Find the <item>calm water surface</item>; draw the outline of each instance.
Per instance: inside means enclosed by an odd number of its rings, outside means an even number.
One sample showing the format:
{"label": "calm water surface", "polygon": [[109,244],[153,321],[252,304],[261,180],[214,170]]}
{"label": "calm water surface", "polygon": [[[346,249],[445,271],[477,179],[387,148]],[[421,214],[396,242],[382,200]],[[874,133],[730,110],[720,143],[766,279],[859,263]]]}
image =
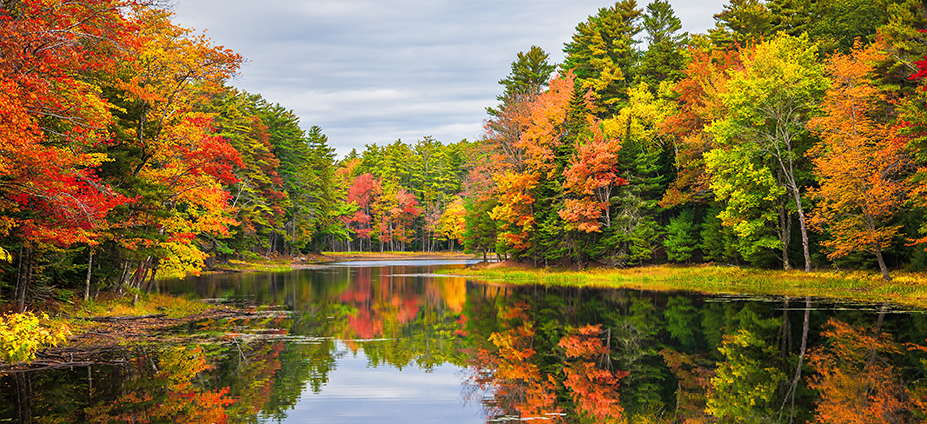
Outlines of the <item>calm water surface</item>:
{"label": "calm water surface", "polygon": [[247,308],[247,315],[198,322],[166,332],[161,342],[116,352],[108,363],[62,370],[13,373],[0,376],[0,422],[221,422],[350,423],[621,422],[617,416],[632,422],[869,422],[925,422],[927,402],[927,320],[923,311],[902,310],[891,305],[842,304],[813,299],[720,297],[694,294],[484,284],[436,273],[466,266],[462,261],[409,261],[393,262],[354,262],[286,273],[221,275],[162,282],[161,291]]}

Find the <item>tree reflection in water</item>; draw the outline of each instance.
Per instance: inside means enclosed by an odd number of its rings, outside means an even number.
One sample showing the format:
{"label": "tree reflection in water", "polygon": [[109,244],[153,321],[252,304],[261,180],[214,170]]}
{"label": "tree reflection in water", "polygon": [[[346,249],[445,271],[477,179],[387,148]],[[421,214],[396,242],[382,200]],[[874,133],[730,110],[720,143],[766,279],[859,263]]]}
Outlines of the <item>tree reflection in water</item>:
{"label": "tree reflection in water", "polygon": [[[847,307],[807,300],[801,308],[790,308],[789,299],[753,301],[715,298],[686,294],[526,287],[502,289],[482,288],[479,296],[469,295],[466,309],[468,341],[473,344],[467,382],[471,400],[482,402],[489,421],[541,418],[553,422],[749,423],[785,422],[858,423],[924,423],[927,400],[925,321],[923,313],[886,314],[885,307],[876,313],[865,307]],[[660,359],[653,362],[653,351]]]}
{"label": "tree reflection in water", "polygon": [[371,267],[306,271],[270,276],[229,276],[219,281],[205,280],[190,288],[209,298],[225,292],[271,307],[270,312],[256,317],[200,322],[172,333],[161,345],[129,348],[125,364],[52,371],[3,375],[0,390],[0,419],[27,422],[284,422],[307,393],[323,393],[342,356],[362,351],[370,367],[434,369],[444,363],[460,367],[466,401],[481,405],[489,422],[535,419],[567,423],[633,422],[638,423],[914,423],[927,421],[927,322],[923,313],[895,313],[889,308],[837,305],[804,299],[753,300],[712,297],[687,293],[484,285],[452,277],[424,277],[415,268]]}

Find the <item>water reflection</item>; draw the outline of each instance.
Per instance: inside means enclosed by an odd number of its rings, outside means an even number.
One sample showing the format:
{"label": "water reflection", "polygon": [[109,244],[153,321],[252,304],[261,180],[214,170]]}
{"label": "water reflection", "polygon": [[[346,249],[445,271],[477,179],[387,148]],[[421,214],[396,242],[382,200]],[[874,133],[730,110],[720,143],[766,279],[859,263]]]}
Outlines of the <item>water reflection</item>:
{"label": "water reflection", "polygon": [[254,315],[198,322],[175,331],[158,346],[138,346],[125,353],[127,364],[5,375],[0,388],[0,419],[24,422],[294,422],[345,422],[511,422],[540,419],[544,422],[759,423],[773,422],[910,423],[927,421],[927,321],[923,312],[897,312],[888,305],[847,305],[800,299],[748,299],[671,293],[480,284],[457,277],[436,277],[435,270],[461,265],[412,263],[387,266],[344,266],[277,274],[238,274],[164,283],[162,290],[245,304],[255,309]]}

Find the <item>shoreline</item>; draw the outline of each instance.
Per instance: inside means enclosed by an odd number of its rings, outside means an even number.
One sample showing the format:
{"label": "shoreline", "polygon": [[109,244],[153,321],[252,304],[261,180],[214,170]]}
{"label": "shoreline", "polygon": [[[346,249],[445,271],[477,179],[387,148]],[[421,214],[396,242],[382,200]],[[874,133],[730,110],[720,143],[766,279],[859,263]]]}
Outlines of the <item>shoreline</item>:
{"label": "shoreline", "polygon": [[384,260],[453,260],[478,259],[475,255],[457,252],[324,252],[320,254],[301,255],[296,257],[279,257],[253,261],[243,260],[231,260],[227,263],[218,265],[212,269],[204,269],[201,274],[218,273],[269,272],[308,269],[318,269],[329,263],[338,262]]}
{"label": "shoreline", "polygon": [[[203,320],[257,316],[261,313],[225,305],[216,305],[172,295],[154,294],[141,294],[137,305],[132,305],[132,296],[114,297],[110,294],[88,302],[58,303],[45,311],[53,318],[41,321],[44,327],[67,327],[71,334],[58,345],[37,350],[35,359],[30,362],[7,363],[0,360],[0,373],[25,372],[64,367],[122,363],[126,360],[113,353],[166,340],[165,330]],[[327,263],[343,261],[432,259],[473,259],[472,255],[454,252],[328,252],[323,255],[305,255],[294,258],[274,258],[261,261],[233,261],[230,267],[217,267],[211,270],[203,270],[202,274],[217,273],[283,272],[297,270],[323,268]]]}
{"label": "shoreline", "polygon": [[872,304],[888,302],[899,305],[927,310],[927,273],[896,272],[891,282],[885,282],[878,272],[854,271],[850,272],[814,271],[807,273],[797,270],[770,270],[708,265],[679,266],[659,265],[631,268],[598,268],[579,271],[573,270],[536,268],[529,266],[500,264],[456,270],[455,274],[485,281],[492,281],[515,285],[534,284],[553,286],[620,288],[661,291],[685,291],[713,294],[806,297]]}
{"label": "shoreline", "polygon": [[[614,268],[594,268],[583,270],[536,268],[531,265],[511,262],[489,262],[465,269],[454,270],[454,274],[490,283],[517,285],[530,284],[598,288],[622,288],[662,291],[685,291],[714,294],[806,297],[872,304],[887,303],[927,310],[927,274],[897,272],[892,282],[884,282],[878,273],[819,271],[811,272],[754,269],[728,266],[704,265],[683,266],[661,265],[622,269]],[[39,350],[33,363],[0,364],[0,373],[24,371],[62,366],[77,366],[91,359],[101,359],[109,352],[166,340],[165,329],[195,322],[202,319],[254,316],[254,311],[223,305],[216,305],[179,296],[152,294],[140,296],[138,305],[132,305],[131,297],[111,297],[64,305],[58,311],[49,311],[54,317],[42,325],[53,326],[68,326],[73,333],[58,346]],[[479,259],[462,253],[331,252],[308,260],[304,257],[258,263],[239,263],[240,268],[211,272],[265,272],[320,268],[331,262],[342,261],[435,259]],[[107,362],[90,361],[94,364]]]}

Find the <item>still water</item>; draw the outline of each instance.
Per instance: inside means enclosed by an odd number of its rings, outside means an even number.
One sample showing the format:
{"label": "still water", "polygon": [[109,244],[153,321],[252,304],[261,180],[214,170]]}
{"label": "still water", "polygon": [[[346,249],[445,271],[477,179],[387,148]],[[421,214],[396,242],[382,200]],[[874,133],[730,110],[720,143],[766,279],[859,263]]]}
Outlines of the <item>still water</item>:
{"label": "still water", "polygon": [[927,317],[923,311],[904,310],[888,305],[841,304],[818,299],[750,298],[698,294],[486,284],[442,274],[467,265],[459,260],[339,263],[317,269],[268,274],[231,274],[162,282],[161,291],[239,306],[250,312],[218,320],[204,320],[166,332],[158,344],[129,347],[106,364],[49,371],[0,375],[0,422],[310,423],[663,422],[831,422],[927,422]]}

